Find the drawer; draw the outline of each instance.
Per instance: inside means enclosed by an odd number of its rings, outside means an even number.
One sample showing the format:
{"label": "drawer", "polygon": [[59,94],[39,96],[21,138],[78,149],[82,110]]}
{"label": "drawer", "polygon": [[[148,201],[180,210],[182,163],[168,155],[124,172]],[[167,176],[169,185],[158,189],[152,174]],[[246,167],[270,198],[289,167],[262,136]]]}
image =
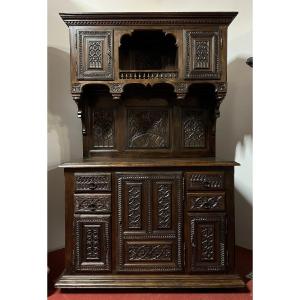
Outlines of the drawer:
{"label": "drawer", "polygon": [[75,173],[75,191],[78,192],[92,192],[107,191],[111,191],[111,174],[109,173]]}
{"label": "drawer", "polygon": [[206,211],[204,212],[213,211],[221,211],[225,210],[225,192],[220,192],[216,193],[212,192],[200,192],[196,193],[188,193],[187,196],[187,209],[190,211]]}
{"label": "drawer", "polygon": [[224,187],[224,173],[222,172],[188,172],[185,174],[186,182],[186,186],[188,190],[216,190],[223,189]]}
{"label": "drawer", "polygon": [[109,194],[75,194],[74,196],[75,206],[75,210],[74,208],[75,213],[110,213],[111,211],[111,195]]}

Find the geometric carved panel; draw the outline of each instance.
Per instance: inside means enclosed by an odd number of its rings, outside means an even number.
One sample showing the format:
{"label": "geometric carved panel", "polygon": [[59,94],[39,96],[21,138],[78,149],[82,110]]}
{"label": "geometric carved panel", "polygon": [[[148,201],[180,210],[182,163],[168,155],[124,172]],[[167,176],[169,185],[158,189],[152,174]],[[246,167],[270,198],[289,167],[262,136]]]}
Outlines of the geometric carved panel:
{"label": "geometric carved panel", "polygon": [[130,109],[132,110],[128,110],[128,122],[127,126],[128,138],[128,148],[169,148],[169,117],[168,110],[162,110],[144,109],[136,110]]}
{"label": "geometric carved panel", "polygon": [[225,214],[220,213],[214,214],[195,214],[189,214],[190,224],[190,237],[191,241],[190,246],[190,268],[192,272],[211,272],[225,270],[225,236],[226,232],[225,225]]}
{"label": "geometric carved panel", "polygon": [[157,192],[158,194],[158,229],[167,229],[171,228],[171,223],[172,203],[172,185],[170,184],[160,184],[159,183]]}
{"label": "geometric carved panel", "polygon": [[73,258],[75,271],[111,271],[111,221],[109,215],[74,215],[75,237],[75,255]]}
{"label": "geometric carved panel", "polygon": [[206,146],[206,130],[203,121],[202,113],[199,111],[184,111],[182,120],[183,136],[183,144],[185,148],[205,148]]}
{"label": "geometric carved panel", "polygon": [[142,229],[142,218],[141,214],[142,214],[141,208],[142,204],[142,185],[140,184],[132,184],[128,183],[127,185],[128,189],[128,228],[131,229]]}
{"label": "geometric carved panel", "polygon": [[77,32],[76,49],[78,46],[78,65],[77,76],[79,80],[113,80],[113,30],[100,31],[96,31],[78,30]]}
{"label": "geometric carved panel", "polygon": [[186,56],[185,63],[185,79],[220,79],[220,51],[219,32],[184,31],[184,44]]}
{"label": "geometric carved panel", "polygon": [[114,118],[113,111],[111,110],[99,110],[93,112],[93,132],[94,130],[93,139],[94,141],[93,146],[99,148],[113,148],[114,146]]}

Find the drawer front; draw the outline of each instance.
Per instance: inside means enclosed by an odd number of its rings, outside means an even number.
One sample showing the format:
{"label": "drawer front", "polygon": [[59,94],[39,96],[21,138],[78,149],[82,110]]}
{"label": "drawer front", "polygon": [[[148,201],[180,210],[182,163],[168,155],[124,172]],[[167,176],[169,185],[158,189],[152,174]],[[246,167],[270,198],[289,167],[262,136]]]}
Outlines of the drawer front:
{"label": "drawer front", "polygon": [[111,174],[109,173],[75,173],[75,191],[78,192],[92,192],[107,191],[111,191]]}
{"label": "drawer front", "polygon": [[199,193],[188,193],[187,196],[187,207],[189,211],[206,211],[204,212],[213,211],[221,211],[225,210],[225,192],[216,193],[202,192],[204,193],[197,192]]}
{"label": "drawer front", "polygon": [[75,205],[75,213],[110,213],[111,211],[111,195],[109,194],[76,194],[74,195]]}
{"label": "drawer front", "polygon": [[186,180],[186,185],[188,190],[209,190],[207,189],[216,190],[223,189],[224,187],[224,173],[222,172],[187,172],[185,176]]}

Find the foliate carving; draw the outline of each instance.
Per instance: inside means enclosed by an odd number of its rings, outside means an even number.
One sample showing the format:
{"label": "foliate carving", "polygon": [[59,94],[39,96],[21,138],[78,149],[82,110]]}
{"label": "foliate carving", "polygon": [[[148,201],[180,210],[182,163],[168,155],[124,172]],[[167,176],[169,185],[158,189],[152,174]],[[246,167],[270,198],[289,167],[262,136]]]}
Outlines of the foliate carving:
{"label": "foliate carving", "polygon": [[76,83],[77,84],[73,84],[71,89],[71,93],[80,94],[82,91],[82,84]]}
{"label": "foliate carving", "polygon": [[74,220],[75,237],[73,262],[76,271],[100,271],[104,270],[109,271],[111,270],[111,221],[109,215],[101,215],[89,216],[75,215]]}
{"label": "foliate carving", "polygon": [[188,181],[188,187],[201,189],[202,188],[206,189],[208,188],[221,189],[223,188],[224,180],[224,175],[221,173],[206,174],[204,173],[192,173]]}
{"label": "foliate carving", "polygon": [[75,213],[82,213],[99,212],[106,213],[111,212],[111,195],[109,194],[76,194],[74,195],[75,205]]}
{"label": "foliate carving", "polygon": [[172,186],[169,184],[160,184],[157,191],[158,195],[158,228],[161,229],[167,229],[171,228],[171,216],[172,206],[171,208],[172,202],[171,204],[172,196]]}
{"label": "foliate carving", "polygon": [[75,173],[75,190],[78,191],[111,191],[111,173],[93,174]]}
{"label": "foliate carving", "polygon": [[131,245],[131,243],[128,247],[128,260],[131,261],[172,261],[172,247],[171,245],[161,244],[152,244],[154,245],[148,244],[135,244]]}
{"label": "foliate carving", "polygon": [[183,128],[183,144],[185,148],[205,148],[206,146],[206,131],[205,126],[202,120],[202,112],[198,111],[184,111],[183,114],[182,126]]}
{"label": "foliate carving", "polygon": [[128,227],[131,229],[141,229],[141,193],[142,193],[141,189],[141,185],[132,185],[128,184]]}
{"label": "foliate carving", "polygon": [[220,113],[219,109],[220,105],[225,97],[227,92],[227,82],[219,82],[215,83],[215,91],[216,103],[215,112],[215,116],[217,119],[220,115]]}
{"label": "foliate carving", "polygon": [[93,69],[102,69],[103,67],[103,61],[102,63],[103,57],[103,41],[99,41],[101,40],[97,41],[88,41],[88,68]]}
{"label": "foliate carving", "polygon": [[168,110],[153,110],[128,110],[128,126],[127,130],[128,134],[128,148],[169,148],[169,117]]}
{"label": "foliate carving", "polygon": [[97,227],[92,227],[86,226],[86,258],[87,260],[92,259],[99,259],[100,257],[99,237],[99,228]]}
{"label": "foliate carving", "polygon": [[195,43],[195,69],[205,69],[209,68],[209,59],[210,51],[209,40],[196,40]]}
{"label": "foliate carving", "polygon": [[178,82],[174,84],[174,90],[177,95],[177,99],[181,100],[185,98],[185,97],[188,92],[188,85],[189,87],[188,83],[182,82]]}
{"label": "foliate carving", "polygon": [[186,53],[185,66],[185,79],[219,79],[221,74],[220,73],[221,68],[220,59],[220,35],[218,31],[214,32],[210,31],[184,31],[184,36]]}
{"label": "foliate carving", "polygon": [[224,195],[200,195],[202,196],[194,197],[191,200],[191,204],[190,209],[195,209],[199,210],[203,209],[207,210],[214,209],[222,209],[224,208],[224,204],[225,198],[224,200]]}
{"label": "foliate carving", "polygon": [[94,147],[101,148],[113,148],[114,146],[114,121],[113,110],[100,110],[98,111],[94,111],[93,116],[93,130],[94,132],[93,137],[94,143]]}
{"label": "foliate carving", "polygon": [[110,83],[108,84],[110,91],[110,92],[112,95],[114,100],[119,100],[121,97],[122,91],[123,93],[123,88],[125,84],[121,83],[113,82],[115,83]]}
{"label": "foliate carving", "polygon": [[209,224],[210,225],[202,225],[200,226],[201,244],[201,252],[200,259],[204,261],[213,261],[214,259],[214,244],[215,240],[214,231],[214,226]]}

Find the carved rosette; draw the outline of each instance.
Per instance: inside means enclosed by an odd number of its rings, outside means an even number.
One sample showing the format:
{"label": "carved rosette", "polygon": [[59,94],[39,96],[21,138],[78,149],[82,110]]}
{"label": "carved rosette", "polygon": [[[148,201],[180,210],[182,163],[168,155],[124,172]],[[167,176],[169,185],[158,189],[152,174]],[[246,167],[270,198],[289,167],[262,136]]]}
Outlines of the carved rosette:
{"label": "carved rosette", "polygon": [[110,92],[114,100],[119,100],[121,97],[122,91],[123,93],[123,88],[125,84],[121,83],[115,83],[117,82],[108,84]]}
{"label": "carved rosette", "polygon": [[177,99],[180,100],[184,99],[186,95],[188,92],[188,83],[184,82],[178,82],[174,84],[174,90],[177,96]]}
{"label": "carved rosette", "polygon": [[227,92],[227,82],[217,82],[215,85],[215,91],[216,103],[215,112],[215,116],[217,119],[220,115],[220,113],[219,109],[220,105],[225,97]]}

